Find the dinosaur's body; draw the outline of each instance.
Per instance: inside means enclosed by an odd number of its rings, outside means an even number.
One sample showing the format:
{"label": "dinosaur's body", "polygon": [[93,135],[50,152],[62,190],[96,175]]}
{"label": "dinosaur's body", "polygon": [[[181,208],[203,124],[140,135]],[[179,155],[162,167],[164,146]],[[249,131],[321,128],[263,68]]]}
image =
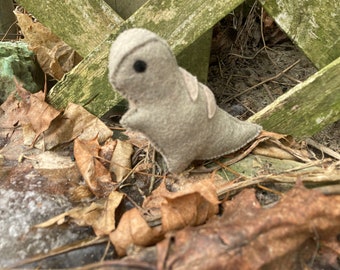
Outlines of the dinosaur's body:
{"label": "dinosaur's body", "polygon": [[193,160],[202,160],[215,158],[238,150],[256,137],[260,132],[262,128],[258,125],[247,122],[243,122],[233,117],[218,107],[213,94],[206,86],[198,82],[196,78],[186,71],[178,66],[175,58],[166,42],[152,32],[142,29],[131,29],[121,33],[111,47],[109,63],[109,79],[111,83],[129,102],[130,108],[121,120],[122,125],[142,133],[148,137],[157,150],[162,154],[171,172],[178,173],[186,169]]}

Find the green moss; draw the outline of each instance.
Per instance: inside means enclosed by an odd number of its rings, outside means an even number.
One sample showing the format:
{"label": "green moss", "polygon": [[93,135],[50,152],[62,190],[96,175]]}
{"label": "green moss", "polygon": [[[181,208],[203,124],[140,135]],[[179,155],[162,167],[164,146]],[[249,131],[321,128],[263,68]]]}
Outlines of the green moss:
{"label": "green moss", "polygon": [[0,103],[6,100],[7,96],[14,90],[16,89],[14,78],[15,78],[22,83],[24,88],[30,92],[34,93],[42,89],[43,85],[43,74],[39,66],[35,61],[35,58],[33,52],[29,50],[27,44],[22,42],[0,42]]}
{"label": "green moss", "polygon": [[176,1],[168,0],[163,1],[151,0],[144,5],[126,21],[118,27],[114,29],[110,36],[85,58],[76,68],[71,71],[72,74],[81,74],[80,78],[73,78],[82,82],[76,82],[69,76],[57,84],[50,95],[50,100],[52,104],[59,107],[66,102],[59,99],[66,92],[80,92],[85,98],[81,99],[79,93],[71,95],[66,94],[64,99],[82,104],[92,98],[91,103],[86,107],[92,112],[101,117],[109,108],[109,106],[113,107],[121,99],[119,95],[113,93],[107,81],[107,61],[110,44],[119,33],[124,30],[133,27],[139,27],[146,28],[156,33],[167,40],[176,55],[177,55],[206,32],[218,21],[243,1],[241,0],[218,0],[208,1],[202,0],[192,1],[189,6],[188,1],[180,0]]}
{"label": "green moss", "polygon": [[340,41],[338,37],[340,33],[339,27],[340,23],[340,6],[337,0],[319,1],[321,0],[303,0],[299,1],[293,0],[261,0],[261,2],[268,13],[273,17],[280,27],[284,30],[294,43],[298,45],[301,49],[318,68],[322,68],[338,57],[340,49]]}
{"label": "green moss", "polygon": [[251,120],[261,124],[267,130],[293,135],[298,138],[310,136],[321,130],[330,124],[340,119],[340,57],[312,76],[304,82],[299,84],[265,108],[253,116]]}

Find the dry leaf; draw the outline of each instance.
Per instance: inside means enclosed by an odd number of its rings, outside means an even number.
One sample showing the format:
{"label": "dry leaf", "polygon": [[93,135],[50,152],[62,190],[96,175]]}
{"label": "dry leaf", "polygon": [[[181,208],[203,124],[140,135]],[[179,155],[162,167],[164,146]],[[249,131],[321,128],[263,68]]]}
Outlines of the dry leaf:
{"label": "dry leaf", "polygon": [[[256,198],[253,190],[244,190],[231,201],[224,202],[224,215],[200,227],[188,228],[177,232],[163,242],[158,245],[158,254],[167,254],[165,260],[159,257],[159,264],[163,265],[163,269],[287,269],[302,269],[301,265],[307,265],[313,261],[313,256],[322,255],[317,253],[319,246],[325,246],[324,241],[335,240],[339,232],[340,220],[340,196],[331,196],[327,197],[317,192],[298,186],[286,194],[280,202],[270,209],[262,209]],[[339,251],[339,244],[337,240],[336,245]]]}
{"label": "dry leaf", "polygon": [[97,136],[99,143],[103,142],[107,139],[113,135],[112,131],[98,118],[87,111],[82,107],[76,104],[69,103],[63,114],[54,120],[48,130],[44,132],[44,137],[38,140],[35,145],[37,148],[49,150],[58,145],[69,142],[76,138],[84,140],[88,140],[92,139]]}
{"label": "dry leaf", "polygon": [[305,162],[310,161],[310,156],[307,150],[301,148],[301,146],[290,136],[282,134],[271,132],[266,131],[262,131],[258,139],[261,140],[267,138],[267,140],[263,141],[251,151],[255,154],[281,159],[297,160],[301,160]]}
{"label": "dry leaf", "polygon": [[97,236],[107,235],[115,229],[115,211],[120,204],[125,194],[113,190],[105,202],[102,200],[93,203],[88,206],[84,207],[77,207],[70,210],[66,212],[52,218],[45,222],[35,225],[36,228],[46,228],[56,224],[60,225],[64,223],[69,220],[81,226],[92,226],[94,231]]}
{"label": "dry leaf", "polygon": [[117,209],[121,202],[124,196],[124,194],[116,191],[112,191],[106,201],[102,212],[98,219],[94,220],[94,221],[92,225],[94,231],[97,236],[108,235],[115,229],[115,210]]}
{"label": "dry leaf", "polygon": [[[151,245],[163,238],[165,233],[172,230],[182,228],[190,225],[192,226],[202,224],[210,217],[214,215],[218,212],[218,206],[219,202],[217,198],[216,190],[210,180],[206,180],[187,186],[185,190],[176,193],[172,193],[165,190],[164,186],[152,195],[153,199],[149,198],[147,203],[143,205],[148,208],[144,213],[144,218],[136,208],[132,209],[126,212],[119,223],[117,229],[110,234],[110,238],[117,252],[121,256],[126,254],[126,250],[130,245],[134,244],[138,246],[146,246]],[[149,213],[162,213],[162,226],[150,227],[147,222]],[[159,204],[160,211],[157,211],[157,201]]]}
{"label": "dry leaf", "polygon": [[131,143],[127,141],[125,141],[117,140],[117,143],[111,159],[110,170],[112,173],[113,171],[116,176],[116,181],[119,182],[130,172],[131,168],[131,156],[133,152],[133,148]]}
{"label": "dry leaf", "polygon": [[33,22],[31,17],[27,14],[24,14],[16,10],[14,12],[17,17],[18,23],[25,38],[24,40],[28,43],[30,48],[36,55],[39,63],[43,71],[58,80],[60,80],[64,74],[71,70],[73,66],[77,64],[81,61],[81,57],[69,46],[61,40],[47,28],[38,22]]}
{"label": "dry leaf", "polygon": [[83,207],[79,207],[73,208],[68,211],[67,211],[48,220],[39,224],[35,225],[36,228],[45,228],[49,227],[53,225],[60,225],[66,222],[71,218],[75,223],[81,226],[86,226],[88,222],[87,216],[89,212],[93,217],[93,212],[97,216],[99,216],[99,212],[102,211],[103,207],[103,202],[97,202],[99,201],[91,203],[89,206]]}
{"label": "dry leaf", "polygon": [[139,148],[139,149],[143,149],[147,147],[150,143],[150,141],[146,138],[144,134],[141,133],[136,131],[126,130],[124,133],[125,135],[129,137],[129,142],[133,145]]}
{"label": "dry leaf", "polygon": [[77,138],[74,142],[74,154],[78,168],[91,191],[98,197],[104,197],[108,195],[111,191],[113,187],[113,183],[109,171],[105,167],[97,158],[99,153],[100,147],[96,138],[92,140],[86,141],[81,140]]}
{"label": "dry leaf", "polygon": [[162,203],[161,207],[162,217],[162,226],[164,231],[168,231],[183,228],[187,226],[196,226],[202,224],[212,216],[218,213],[218,208],[219,202],[215,187],[209,179],[204,181],[200,181],[192,185],[188,186],[188,188],[180,192],[172,193],[167,193],[164,197],[166,201]]}
{"label": "dry leaf", "polygon": [[117,229],[110,234],[110,239],[115,248],[116,251],[119,256],[122,256],[126,254],[126,250],[130,245],[134,244],[140,246],[146,246],[154,244],[161,240],[165,236],[160,227],[156,227],[152,228],[148,225],[143,217],[140,213],[138,209],[134,208],[124,213],[117,227]]}
{"label": "dry leaf", "polygon": [[26,112],[26,108],[23,108],[20,104],[21,102],[16,98],[16,94],[14,90],[7,98],[6,101],[2,104],[1,105],[2,114],[1,115],[1,120],[0,124],[3,129],[9,129],[10,132],[23,116]]}
{"label": "dry leaf", "polygon": [[29,144],[32,144],[38,136],[48,129],[52,122],[60,113],[44,101],[44,93],[40,92],[33,94],[26,90],[15,79],[16,87],[16,93],[20,96],[21,100],[20,101],[15,97],[15,93],[12,93],[2,105],[1,108],[5,111],[1,121],[3,126],[8,128],[12,127],[19,122],[25,129],[30,131],[31,135],[29,142]]}
{"label": "dry leaf", "polygon": [[61,113],[55,109],[44,101],[45,96],[43,92],[39,92],[34,94],[31,94],[26,90],[16,81],[16,88],[18,93],[22,99],[20,105],[25,111],[24,115],[20,115],[20,121],[22,125],[29,125],[33,130],[35,134],[35,139],[31,142],[34,143],[36,138],[41,135],[41,133],[47,130],[51,124],[51,122]]}

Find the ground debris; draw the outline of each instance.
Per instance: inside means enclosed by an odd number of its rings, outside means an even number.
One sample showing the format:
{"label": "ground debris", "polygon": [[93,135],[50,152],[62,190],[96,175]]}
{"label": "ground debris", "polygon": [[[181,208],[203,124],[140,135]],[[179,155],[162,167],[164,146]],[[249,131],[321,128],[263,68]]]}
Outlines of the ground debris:
{"label": "ground debris", "polygon": [[270,209],[262,209],[255,197],[254,189],[245,189],[231,201],[226,201],[223,205],[223,214],[212,219],[204,225],[197,227],[190,227],[168,234],[162,242],[158,243],[156,249],[146,249],[141,253],[129,256],[125,259],[137,261],[154,257],[152,264],[160,269],[303,269],[308,266],[312,269],[317,269],[320,264],[339,269],[336,259],[340,250],[340,246],[337,240],[340,222],[340,196],[326,196],[318,192],[304,188],[300,183],[295,188],[284,195],[280,202]]}

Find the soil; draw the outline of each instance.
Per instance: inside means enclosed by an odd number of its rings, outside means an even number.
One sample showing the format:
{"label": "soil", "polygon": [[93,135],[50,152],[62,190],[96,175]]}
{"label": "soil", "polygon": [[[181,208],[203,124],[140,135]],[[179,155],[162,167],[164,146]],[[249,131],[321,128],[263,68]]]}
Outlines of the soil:
{"label": "soil", "polygon": [[[218,104],[232,115],[244,120],[268,105],[281,95],[299,83],[305,80],[317,71],[313,64],[289,39],[278,27],[272,19],[262,10],[260,5],[248,6],[244,4],[217,24],[214,29],[208,80],[208,84],[215,94]],[[340,137],[340,122],[338,121],[314,136],[313,139],[319,143],[339,153]]]}

